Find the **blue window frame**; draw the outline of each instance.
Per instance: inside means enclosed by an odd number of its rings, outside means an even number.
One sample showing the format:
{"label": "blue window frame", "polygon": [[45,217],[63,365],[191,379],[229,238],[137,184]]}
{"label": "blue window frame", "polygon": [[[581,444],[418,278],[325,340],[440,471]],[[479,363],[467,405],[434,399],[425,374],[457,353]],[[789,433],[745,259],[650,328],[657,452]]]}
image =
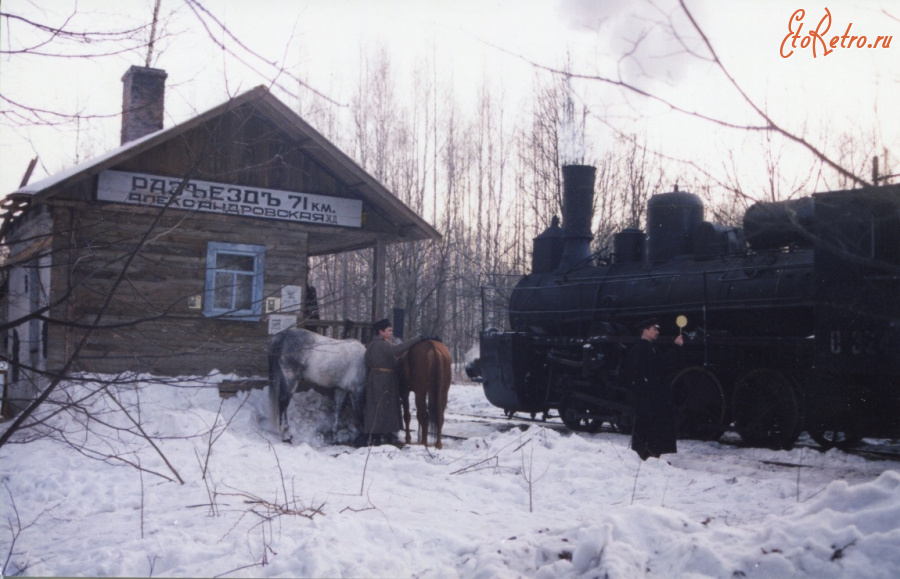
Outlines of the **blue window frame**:
{"label": "blue window frame", "polygon": [[249,321],[258,321],[262,315],[265,247],[257,245],[209,242],[207,249],[206,275],[203,314],[208,317],[219,317]]}

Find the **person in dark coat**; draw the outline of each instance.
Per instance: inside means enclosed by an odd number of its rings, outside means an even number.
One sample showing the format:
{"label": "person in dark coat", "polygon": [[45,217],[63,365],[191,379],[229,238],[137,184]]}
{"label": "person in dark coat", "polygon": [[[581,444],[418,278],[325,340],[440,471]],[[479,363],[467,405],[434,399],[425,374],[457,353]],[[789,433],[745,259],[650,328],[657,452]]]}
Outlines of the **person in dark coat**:
{"label": "person in dark coat", "polygon": [[373,325],[374,336],[367,347],[365,361],[368,371],[365,393],[365,409],[363,429],[363,435],[368,444],[397,443],[396,432],[402,429],[402,420],[398,379],[398,357],[411,347],[427,338],[422,336],[416,337],[398,344],[393,344],[393,329],[388,320],[384,318]]}
{"label": "person in dark coat", "polygon": [[684,339],[680,334],[673,342],[680,347],[665,353],[654,343],[660,334],[658,320],[654,318],[641,323],[638,327],[642,337],[629,352],[626,362],[626,368],[631,384],[635,402],[633,431],[631,448],[644,460],[650,457],[658,457],[662,454],[677,452],[675,427],[671,399],[671,385],[668,379],[673,365],[677,360]]}

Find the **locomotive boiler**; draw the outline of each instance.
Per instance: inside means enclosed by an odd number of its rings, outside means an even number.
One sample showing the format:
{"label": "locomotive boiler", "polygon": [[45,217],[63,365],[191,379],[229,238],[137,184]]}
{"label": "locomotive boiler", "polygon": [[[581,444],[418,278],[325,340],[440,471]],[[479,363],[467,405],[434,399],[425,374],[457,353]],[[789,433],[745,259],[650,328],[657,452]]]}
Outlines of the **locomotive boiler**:
{"label": "locomotive boiler", "polygon": [[508,303],[509,332],[488,328],[480,335],[480,357],[470,374],[482,382],[487,400],[507,413],[557,413],[571,430],[595,431],[605,424],[629,433],[632,420],[631,392],[623,372],[625,353],[638,338],[633,325],[652,316],[660,319],[663,346],[681,331],[688,337],[683,348],[683,363],[671,377],[679,437],[717,440],[728,428],[735,430],[746,444],[788,449],[805,429],[822,447],[849,446],[866,437],[900,437],[900,185],[829,192],[791,201],[755,204],[746,211],[741,227],[729,227],[704,221],[704,205],[698,196],[678,191],[651,196],[647,208],[647,229],[625,229],[614,236],[612,251],[605,255],[591,254],[591,223],[595,168],[588,166],[563,166],[563,218],[534,239],[532,269],[513,290]]}

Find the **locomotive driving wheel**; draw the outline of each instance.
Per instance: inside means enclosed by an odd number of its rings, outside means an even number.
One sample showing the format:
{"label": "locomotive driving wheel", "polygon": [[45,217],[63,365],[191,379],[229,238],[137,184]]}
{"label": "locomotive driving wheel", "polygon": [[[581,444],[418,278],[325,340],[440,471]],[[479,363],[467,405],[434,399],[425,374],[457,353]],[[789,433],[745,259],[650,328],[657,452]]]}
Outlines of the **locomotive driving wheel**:
{"label": "locomotive driving wheel", "polygon": [[612,425],[615,431],[624,434],[632,434],[633,430],[634,420],[633,414],[623,412],[619,413]]}
{"label": "locomotive driving wheel", "polygon": [[808,432],[811,438],[825,451],[834,448],[845,450],[853,447],[860,443],[863,437],[853,428],[829,428],[824,426],[814,428],[810,428]]}
{"label": "locomotive driving wheel", "polygon": [[593,433],[599,431],[602,425],[602,420],[591,416],[586,402],[578,397],[576,393],[569,395],[564,405],[560,407],[559,412],[563,422],[570,430],[582,432],[588,432]]}
{"label": "locomotive driving wheel", "polygon": [[[870,398],[858,382],[842,380],[837,380],[833,377],[818,376],[816,383],[818,396],[807,405],[807,420],[806,429],[812,439],[825,451],[835,448],[846,450],[859,444],[863,437],[866,413],[863,401]],[[827,400],[827,405],[822,401]]]}
{"label": "locomotive driving wheel", "polygon": [[677,434],[679,438],[702,440],[717,440],[724,434],[725,428],[726,405],[724,393],[720,383],[714,374],[699,366],[692,366],[684,369],[676,375],[672,382],[672,403]]}
{"label": "locomotive driving wheel", "polygon": [[735,428],[745,443],[754,446],[762,446],[774,449],[790,449],[800,434],[800,420],[799,407],[795,390],[791,383],[782,373],[772,369],[763,368],[751,371],[738,380],[735,389],[732,405]]}

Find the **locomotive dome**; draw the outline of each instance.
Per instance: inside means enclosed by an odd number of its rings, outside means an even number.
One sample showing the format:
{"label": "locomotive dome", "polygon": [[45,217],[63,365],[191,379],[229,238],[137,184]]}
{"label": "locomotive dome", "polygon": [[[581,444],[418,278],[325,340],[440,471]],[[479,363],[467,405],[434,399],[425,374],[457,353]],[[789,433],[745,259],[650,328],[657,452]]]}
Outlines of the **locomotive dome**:
{"label": "locomotive dome", "polygon": [[699,197],[691,193],[677,191],[677,186],[674,192],[658,194],[651,197],[647,206],[647,256],[649,261],[659,261],[692,253],[694,232],[704,219],[704,204]]}

